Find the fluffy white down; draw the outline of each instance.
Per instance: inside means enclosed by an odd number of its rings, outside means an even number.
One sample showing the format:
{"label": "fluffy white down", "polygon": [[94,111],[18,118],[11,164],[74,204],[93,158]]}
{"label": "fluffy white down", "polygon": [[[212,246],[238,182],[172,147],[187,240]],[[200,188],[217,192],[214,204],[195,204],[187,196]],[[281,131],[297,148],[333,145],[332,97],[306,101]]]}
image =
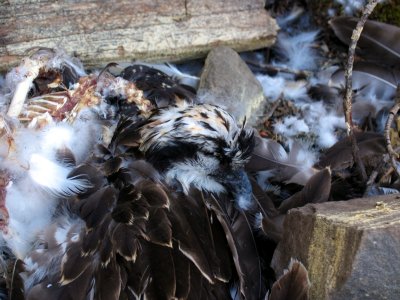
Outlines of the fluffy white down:
{"label": "fluffy white down", "polygon": [[[296,116],[288,115],[276,121],[274,125],[274,132],[286,138],[286,142],[290,144],[292,140],[298,140],[305,136],[311,137],[315,136],[316,145],[323,149],[330,147],[337,141],[336,131],[345,127],[343,113],[334,108],[330,108],[321,101],[316,102],[310,98],[307,92],[310,85],[323,84],[327,84],[332,74],[337,68],[333,67],[317,71],[309,81],[301,80],[297,80],[288,74],[279,74],[274,77],[260,74],[256,76],[263,87],[266,98],[271,102],[275,102],[277,99],[282,98],[293,103],[300,111]],[[308,31],[310,32],[283,33],[279,34],[277,44],[278,59],[273,64],[286,67],[293,70],[316,70],[320,58],[314,46],[318,31]],[[295,18],[302,11],[294,11],[294,13],[288,16],[282,23],[289,22],[291,18]]]}
{"label": "fluffy white down", "polygon": [[279,33],[276,46],[280,57],[280,59],[275,62],[276,65],[280,65],[285,66],[293,70],[315,70],[318,66],[319,58],[313,46],[314,43],[318,34],[318,31],[311,31],[307,32],[302,32],[291,35],[284,33]]}
{"label": "fluffy white down", "polygon": [[9,223],[2,235],[3,241],[18,258],[23,258],[39,234],[50,224],[57,205],[62,196],[72,195],[90,186],[86,179],[66,178],[72,168],[57,161],[57,151],[66,147],[73,151],[77,163],[83,162],[89,155],[95,145],[101,142],[102,130],[101,124],[92,120],[78,119],[72,126],[66,123],[52,124],[41,130],[37,130],[26,128],[18,128],[13,136],[11,144],[2,139],[0,149],[0,168],[7,171],[11,176],[12,184],[6,190],[6,205],[9,215]]}
{"label": "fluffy white down", "polygon": [[23,259],[27,253],[31,248],[33,243],[40,232],[49,225],[53,213],[57,204],[56,198],[48,194],[37,186],[30,177],[27,177],[9,186],[7,189],[6,207],[9,213],[10,217],[6,232],[3,232],[2,237],[6,244],[19,259]]}
{"label": "fluffy white down", "polygon": [[212,173],[219,168],[219,163],[217,159],[213,157],[207,157],[203,155],[199,155],[197,160],[187,160],[181,163],[177,163],[165,174],[166,180],[168,183],[172,184],[174,180],[176,180],[181,183],[185,193],[189,191],[191,185],[199,189],[215,193],[220,193],[225,191],[224,187],[211,177],[207,175]]}
{"label": "fluffy white down", "polygon": [[[355,16],[364,8],[368,1],[364,0],[335,0],[334,2],[342,6],[343,13],[347,15],[354,16]],[[387,1],[385,0],[379,0],[378,3],[381,3]]]}

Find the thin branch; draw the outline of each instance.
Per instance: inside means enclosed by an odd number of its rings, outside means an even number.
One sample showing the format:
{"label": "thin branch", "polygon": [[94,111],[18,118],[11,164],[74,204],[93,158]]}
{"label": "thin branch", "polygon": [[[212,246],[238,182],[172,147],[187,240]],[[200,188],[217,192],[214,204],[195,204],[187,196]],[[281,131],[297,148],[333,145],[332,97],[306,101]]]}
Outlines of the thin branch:
{"label": "thin branch", "polygon": [[376,5],[379,0],[370,0],[363,10],[362,16],[358,22],[355,29],[353,31],[349,48],[347,66],[345,72],[346,88],[346,92],[343,104],[346,125],[347,129],[347,133],[351,140],[352,146],[352,151],[354,160],[360,172],[362,178],[365,183],[368,179],[364,165],[361,159],[359,154],[359,150],[356,139],[354,133],[354,128],[352,118],[352,75],[354,60],[355,50],[359,39],[363,29],[365,23],[368,17],[372,12]]}
{"label": "thin branch", "polygon": [[396,160],[399,158],[399,154],[394,150],[391,143],[390,132],[390,131],[394,118],[397,114],[400,109],[400,85],[397,86],[395,101],[395,105],[390,109],[389,114],[387,121],[385,125],[384,134],[386,143],[386,147],[389,155],[391,164],[394,169],[399,177],[400,177],[400,172],[397,166]]}
{"label": "thin branch", "polygon": [[310,77],[312,73],[312,72],[304,70],[300,70],[292,69],[284,67],[277,66],[270,64],[259,63],[259,62],[249,59],[244,59],[245,62],[250,65],[258,69],[263,72],[265,72],[268,74],[274,74],[282,72],[283,73],[292,74],[296,76],[297,77]]}
{"label": "thin branch", "polygon": [[272,103],[272,105],[269,109],[267,113],[265,114],[264,118],[264,122],[268,121],[272,116],[281,103],[282,101],[282,92],[281,94],[276,101]]}

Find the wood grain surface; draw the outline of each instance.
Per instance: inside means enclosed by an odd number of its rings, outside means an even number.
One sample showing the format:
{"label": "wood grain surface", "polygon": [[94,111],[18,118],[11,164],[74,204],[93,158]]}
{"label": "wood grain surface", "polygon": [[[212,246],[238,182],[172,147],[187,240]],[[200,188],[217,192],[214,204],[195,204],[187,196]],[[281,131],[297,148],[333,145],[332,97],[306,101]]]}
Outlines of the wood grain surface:
{"label": "wood grain surface", "polygon": [[205,56],[212,47],[219,45],[227,45],[238,51],[255,49],[271,45],[275,40],[278,27],[275,21],[264,8],[263,0],[178,0],[172,1],[160,0],[108,1],[78,1],[74,0],[64,1],[24,0],[0,1],[0,70],[5,70],[16,64],[33,47],[60,47],[77,56],[88,66],[100,66],[112,61],[130,61],[136,59],[154,61],[175,61]]}

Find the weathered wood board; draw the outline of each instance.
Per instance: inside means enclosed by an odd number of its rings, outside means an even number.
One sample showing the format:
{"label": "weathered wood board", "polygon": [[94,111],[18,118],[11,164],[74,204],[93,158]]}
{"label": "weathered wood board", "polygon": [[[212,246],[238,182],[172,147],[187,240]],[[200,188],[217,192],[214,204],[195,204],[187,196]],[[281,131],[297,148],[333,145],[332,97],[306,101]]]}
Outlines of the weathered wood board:
{"label": "weathered wood board", "polygon": [[175,61],[204,56],[214,45],[227,45],[238,51],[250,50],[268,46],[274,43],[278,26],[265,9],[263,0],[177,0],[173,1],[163,0],[104,1],[98,0],[71,1],[21,0],[0,1],[0,70],[5,70],[16,64],[33,47],[60,47],[77,56],[88,66],[99,66],[110,61],[129,61],[135,59],[144,59],[152,61]]}

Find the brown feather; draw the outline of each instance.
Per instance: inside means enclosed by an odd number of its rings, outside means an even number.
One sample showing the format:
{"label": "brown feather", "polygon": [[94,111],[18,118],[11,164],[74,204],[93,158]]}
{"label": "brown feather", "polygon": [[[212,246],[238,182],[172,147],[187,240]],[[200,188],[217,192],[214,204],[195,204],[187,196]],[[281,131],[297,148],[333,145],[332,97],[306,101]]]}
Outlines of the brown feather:
{"label": "brown feather", "polygon": [[306,269],[302,263],[296,260],[292,260],[289,265],[289,269],[273,284],[270,295],[268,299],[271,300],[309,300],[309,290],[311,285],[308,277],[308,273]]}
{"label": "brown feather", "polygon": [[205,206],[195,199],[189,196],[181,196],[171,200],[170,217],[173,228],[173,237],[178,243],[180,251],[190,260],[191,260],[207,280],[211,283],[215,283],[215,277],[217,269],[214,267],[219,265],[218,259],[215,252],[213,240],[209,223],[209,218]]}
{"label": "brown feather", "polygon": [[[373,88],[373,92],[378,98],[384,95],[394,95],[397,85],[400,79],[400,70],[382,66],[369,62],[358,62],[354,64],[352,78],[352,84],[353,90],[359,90],[365,94]],[[345,73],[344,69],[339,69],[333,73],[331,77],[330,84],[336,87],[345,87]]]}
{"label": "brown feather", "polygon": [[[74,281],[84,273],[87,269],[91,267],[91,257],[82,255],[81,247],[77,246],[77,243],[73,243],[68,246],[65,254],[63,256],[61,263],[61,277],[59,281],[60,285],[65,285],[69,283]],[[81,243],[81,241],[78,242]]]}
{"label": "brown feather", "polygon": [[[144,292],[146,299],[170,299],[174,297],[175,293],[175,272],[171,249],[166,247],[143,241],[141,244],[142,246],[142,250],[135,263],[145,265],[145,271],[148,272],[148,284],[145,289]],[[143,270],[143,266],[139,267]]]}
{"label": "brown feather", "polygon": [[160,208],[168,208],[169,206],[169,197],[166,192],[162,187],[160,184],[156,184],[153,182],[149,180],[144,180],[140,185],[141,192],[151,207]]}
{"label": "brown feather", "polygon": [[141,142],[141,136],[138,129],[145,121],[140,121],[135,118],[132,119],[128,118],[121,118],[116,128],[112,139],[110,144],[110,148],[114,151],[120,146],[131,147],[138,147]]}
{"label": "brown feather", "polygon": [[210,225],[211,226],[213,242],[216,255],[217,259],[218,259],[218,263],[213,265],[214,269],[215,278],[223,282],[228,282],[232,280],[233,274],[232,275],[234,266],[230,249],[227,244],[225,233],[223,228],[221,224],[217,222],[217,218],[214,212],[212,212],[210,217],[212,221]]}
{"label": "brown feather", "polygon": [[112,234],[112,242],[115,248],[115,252],[122,256],[125,260],[130,261],[135,261],[137,254],[137,252],[140,247],[139,241],[135,233],[131,227],[124,224],[117,224]]}
{"label": "brown feather", "polygon": [[[400,28],[396,26],[380,22],[369,20],[367,20],[364,26],[359,40],[357,44],[358,49],[357,53],[368,60],[381,62],[388,65],[397,65],[400,61]],[[341,41],[348,45],[350,44],[352,33],[359,19],[351,17],[336,17],[331,20],[330,24],[336,35]]]}
{"label": "brown feather", "polygon": [[319,203],[328,201],[329,199],[331,187],[331,173],[329,168],[326,168],[313,175],[301,191],[286,199],[282,202],[278,209],[281,214],[285,214],[289,209],[306,205],[308,203]]}
{"label": "brown feather", "polygon": [[8,293],[9,299],[20,300],[25,300],[24,293],[24,284],[20,274],[24,269],[23,261],[19,260],[9,260],[7,268],[7,273],[3,275],[4,280],[2,283],[7,285],[5,287],[3,286]]}
{"label": "brown feather", "polygon": [[146,225],[146,235],[150,242],[164,246],[172,247],[172,234],[171,223],[165,211],[165,209],[161,208],[150,208],[150,216]]}
{"label": "brown feather", "polygon": [[33,299],[42,300],[51,300],[56,299],[65,300],[82,299],[86,299],[89,292],[88,286],[90,286],[91,276],[91,270],[87,269],[81,275],[78,280],[73,280],[70,284],[66,285],[59,285],[58,283],[50,282],[44,282],[35,286],[30,290],[26,296],[26,299],[33,300]]}
{"label": "brown feather", "polygon": [[110,211],[113,205],[116,201],[116,190],[111,187],[104,187],[93,194],[79,204],[79,211],[81,218],[85,220],[87,228],[92,228],[98,225],[102,221],[102,217],[108,212]]}
{"label": "brown feather", "polygon": [[273,217],[267,216],[262,218],[261,223],[261,228],[267,237],[271,239],[277,243],[282,239],[283,235],[283,225],[285,217],[285,215],[278,215]]}
{"label": "brown feather", "polygon": [[102,169],[104,173],[105,176],[109,176],[112,174],[116,173],[121,167],[122,162],[122,158],[120,157],[117,157],[110,159],[103,163],[102,165]]}
{"label": "brown feather", "polygon": [[253,198],[256,202],[261,213],[263,217],[268,216],[275,216],[279,214],[272,200],[261,188],[253,177],[250,177],[250,180],[252,187]]}
{"label": "brown feather", "polygon": [[240,284],[240,290],[243,296],[247,299],[259,299],[264,292],[264,288],[261,276],[261,269],[259,256],[253,235],[251,226],[246,216],[243,211],[236,210],[230,202],[226,199],[215,199],[213,196],[206,199],[209,203],[211,208],[215,213],[225,232],[229,246],[231,250],[236,270],[239,276]]}
{"label": "brown feather", "polygon": [[190,276],[190,272],[191,264],[189,260],[178,250],[178,245],[175,241],[173,244],[172,255],[173,257],[176,282],[176,286],[175,297],[178,299],[187,299],[191,288],[191,283],[192,279]]}
{"label": "brown feather", "polygon": [[197,268],[190,268],[190,273],[191,285],[190,292],[187,299],[199,300],[208,299],[212,300],[227,299],[231,299],[230,293],[228,285],[220,283],[210,284],[202,275]]}
{"label": "brown feather", "polygon": [[[351,143],[348,137],[334,144],[331,148],[327,149],[321,157],[319,161],[315,166],[318,168],[324,168],[329,166],[333,170],[342,170],[348,167],[353,165],[353,159]],[[359,154],[361,158],[365,162],[370,157],[380,157],[386,152],[386,148],[384,138],[381,134],[372,132],[360,132],[355,134],[359,149]]]}
{"label": "brown feather", "polygon": [[251,172],[255,172],[265,170],[274,170],[275,172],[274,178],[278,181],[289,182],[304,185],[307,181],[317,170],[311,168],[305,168],[303,159],[299,156],[300,144],[294,144],[289,154],[279,143],[271,139],[267,139],[256,136],[255,139],[256,143],[250,160],[246,166],[246,169]]}
{"label": "brown feather", "polygon": [[76,161],[75,157],[73,153],[70,149],[66,147],[62,147],[62,148],[57,149],[56,154],[56,160],[64,165],[68,167],[75,167],[76,165]]}
{"label": "brown feather", "polygon": [[95,167],[91,165],[87,164],[82,164],[73,169],[68,175],[67,178],[74,178],[79,179],[81,178],[89,181],[91,185],[90,188],[87,189],[78,195],[82,198],[86,198],[85,197],[90,195],[105,185],[105,179],[102,173]]}
{"label": "brown feather", "polygon": [[95,276],[95,289],[94,299],[103,300],[115,300],[119,299],[121,290],[121,273],[120,268],[116,261],[114,260],[105,267],[99,268]]}

